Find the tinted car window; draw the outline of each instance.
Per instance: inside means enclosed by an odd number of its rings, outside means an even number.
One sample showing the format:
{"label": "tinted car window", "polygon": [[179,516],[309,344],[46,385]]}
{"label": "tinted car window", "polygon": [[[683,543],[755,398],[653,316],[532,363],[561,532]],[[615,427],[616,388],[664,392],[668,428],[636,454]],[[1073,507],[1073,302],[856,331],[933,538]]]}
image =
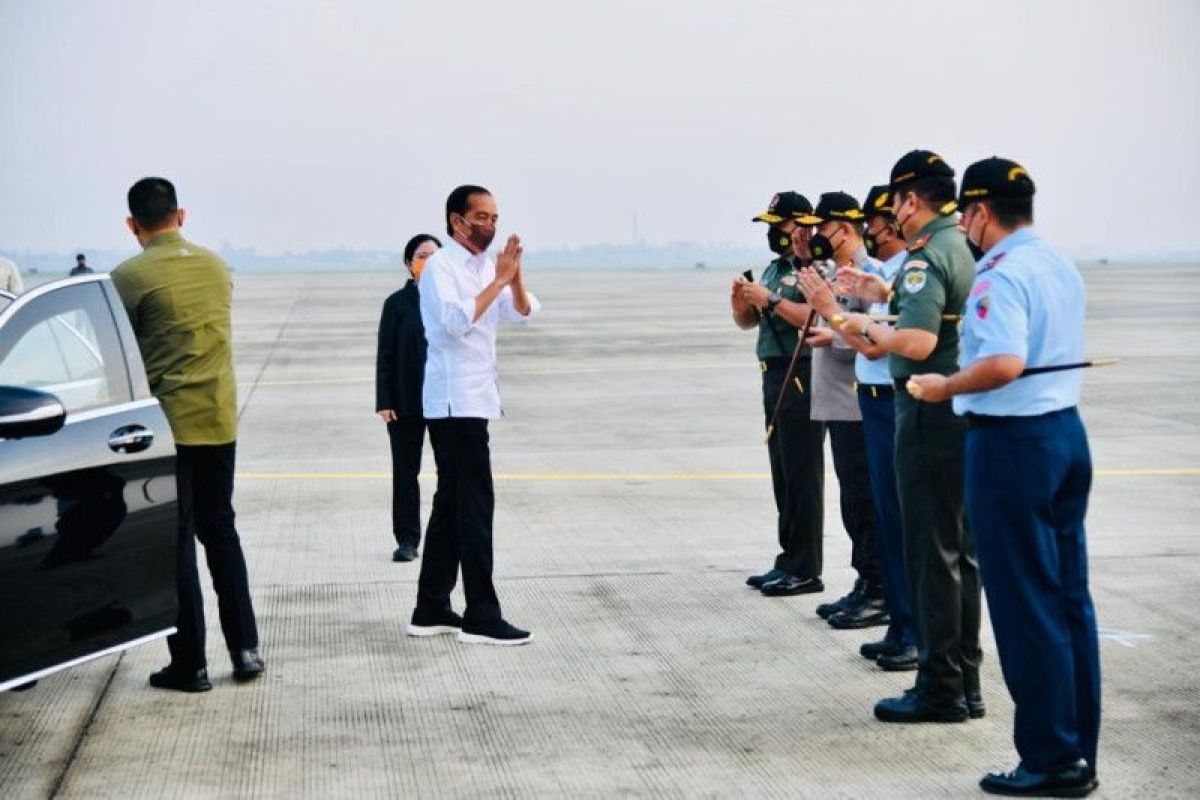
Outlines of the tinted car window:
{"label": "tinted car window", "polygon": [[111,313],[98,282],[61,288],[35,299],[15,314],[0,332],[0,384],[37,388],[54,394],[61,400],[69,413],[131,400],[129,381]]}

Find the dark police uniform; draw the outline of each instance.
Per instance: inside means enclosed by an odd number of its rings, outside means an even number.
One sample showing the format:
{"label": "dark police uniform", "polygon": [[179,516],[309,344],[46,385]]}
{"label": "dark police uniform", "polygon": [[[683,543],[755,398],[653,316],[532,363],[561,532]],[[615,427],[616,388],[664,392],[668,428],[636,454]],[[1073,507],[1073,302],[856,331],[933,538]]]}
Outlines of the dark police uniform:
{"label": "dark police uniform", "polygon": [[[967,418],[966,483],[968,518],[976,539],[1002,671],[1015,704],[1015,743],[1024,769],[1033,773],[1056,773],[1086,760],[1093,773],[1076,779],[1093,784],[1100,716],[1100,672],[1095,614],[1088,589],[1084,519],[1093,472],[1087,438],[1077,410],[1082,371],[1071,369],[1023,377],[994,390],[954,397],[954,409]],[[1085,299],[1082,279],[1074,264],[1047,245],[1031,227],[1021,227],[994,245],[981,259],[964,315],[961,363],[965,369],[980,360],[1003,355],[1019,356],[1030,367],[1076,363],[1082,361]],[[962,202],[1034,195],[1033,182],[1018,164],[995,157],[975,164],[964,174]]]}
{"label": "dark police uniform", "polygon": [[[898,315],[896,329],[916,328],[937,334],[937,345],[924,361],[915,361],[894,353],[889,355],[889,369],[895,383],[896,441],[895,465],[904,531],[906,566],[918,636],[918,670],[915,699],[947,720],[967,717],[966,701],[972,700],[980,712],[978,667],[981,659],[979,629],[981,608],[979,575],[973,545],[963,517],[963,455],[965,422],[954,414],[950,402],[918,403],[904,388],[909,376],[919,373],[951,374],[957,366],[959,338],[956,322],[941,319],[943,314],[961,314],[973,279],[975,263],[953,216],[936,217],[914,236],[907,257],[894,282],[889,312]],[[953,177],[953,170],[932,153],[914,151],[901,160],[893,171],[892,190],[902,189],[905,180],[928,175]]]}
{"label": "dark police uniform", "polygon": [[411,280],[385,300],[378,331],[376,378],[376,411],[393,410],[397,418],[387,423],[393,463],[393,493],[392,516],[394,538],[400,548],[417,548],[421,537],[419,475],[426,427],[422,407],[422,390],[427,346],[420,312],[417,282]]}
{"label": "dark police uniform", "polygon": [[[785,387],[784,380],[799,338],[799,330],[768,309],[760,315],[756,351],[762,373],[764,424],[769,425],[781,393],[784,397],[768,445],[774,495],[778,513],[777,531],[780,550],[765,583],[748,582],[769,594],[780,593],[772,584],[796,583],[793,579],[813,582],[801,587],[805,591],[819,590],[822,570],[824,505],[824,424],[810,420],[811,348],[804,346],[797,361],[793,379]],[[803,303],[806,299],[797,284],[797,268],[791,255],[785,255],[771,262],[763,271],[759,283],[788,301]],[[805,197],[791,191],[775,195],[767,211],[754,219],[774,225],[788,216],[812,212],[812,205]]]}

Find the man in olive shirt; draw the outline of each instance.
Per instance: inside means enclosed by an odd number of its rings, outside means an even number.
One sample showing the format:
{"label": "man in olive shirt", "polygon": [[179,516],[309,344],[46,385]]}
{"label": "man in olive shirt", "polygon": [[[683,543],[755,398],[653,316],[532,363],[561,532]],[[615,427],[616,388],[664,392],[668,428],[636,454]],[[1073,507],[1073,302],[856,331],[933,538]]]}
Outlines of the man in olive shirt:
{"label": "man in olive shirt", "polygon": [[758,283],[739,277],[733,282],[731,300],[734,322],[742,329],[758,328],[756,351],[761,369],[765,425],[769,425],[777,404],[780,412],[767,442],[778,518],[777,526],[780,550],[770,571],[749,577],[746,582],[768,596],[789,596],[822,591],[823,485],[824,472],[823,457],[824,424],[810,419],[811,347],[802,348],[792,380],[783,383],[809,309],[797,285],[796,269],[810,259],[806,244],[812,228],[796,220],[813,212],[811,203],[797,192],[782,192],[774,196],[767,210],[752,220],[768,223],[768,245],[778,257],[765,268]]}
{"label": "man in olive shirt", "polygon": [[[881,700],[874,709],[878,719],[893,722],[959,722],[985,714],[979,687],[980,584],[974,547],[963,518],[964,421],[953,413],[950,402],[920,404],[903,388],[911,375],[921,373],[951,374],[957,370],[959,339],[956,315],[960,315],[974,279],[974,260],[954,217],[956,187],[953,169],[934,153],[917,149],[905,155],[893,167],[890,184],[895,224],[909,242],[908,254],[890,289],[890,312],[899,316],[893,329],[864,315],[848,315],[841,324],[845,333],[862,336],[889,352],[889,368],[895,383],[896,443],[895,462],[904,532],[905,558],[918,636],[918,674],[915,688],[900,697]],[[879,279],[860,274],[860,290],[872,286],[874,292],[857,292],[866,299],[881,300],[888,292]]]}
{"label": "man in olive shirt", "polygon": [[244,557],[235,527],[232,500],[236,431],[236,391],[231,342],[231,280],[227,266],[214,254],[183,239],[179,232],[186,213],[178,207],[173,184],[162,178],[144,178],[133,185],[128,194],[128,226],[143,248],[143,253],[120,264],[111,275],[135,330],[151,389],[160,402],[176,439],[178,515],[177,586],[179,599],[178,632],[167,639],[172,663],[149,677],[152,686],[190,692],[206,691],[212,688],[207,676],[203,603],[196,559],[195,538],[202,542],[218,599],[221,625],[237,681],[257,678],[266,667],[256,651],[259,643]]}

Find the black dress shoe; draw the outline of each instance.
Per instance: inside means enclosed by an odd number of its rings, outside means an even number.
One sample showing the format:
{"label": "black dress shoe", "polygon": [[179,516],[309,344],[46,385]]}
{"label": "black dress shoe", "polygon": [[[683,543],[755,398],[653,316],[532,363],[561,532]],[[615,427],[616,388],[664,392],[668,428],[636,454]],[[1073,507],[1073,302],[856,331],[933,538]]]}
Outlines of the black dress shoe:
{"label": "black dress shoe", "polygon": [[212,685],[208,678],[206,669],[180,669],[172,665],[168,665],[160,670],[151,674],[149,680],[150,685],[156,688],[173,690],[192,693],[206,692],[212,689]]}
{"label": "black dress shoe", "polygon": [[1078,798],[1088,796],[1098,785],[1094,772],[1085,761],[1081,760],[1070,767],[1045,773],[1030,772],[1022,764],[1009,773],[988,773],[980,782],[981,789],[988,793],[1020,797],[1051,797]]}
{"label": "black dress shoe", "polygon": [[828,603],[824,603],[817,606],[816,612],[819,617],[826,620],[845,609],[858,603],[865,589],[863,581],[860,579],[855,582],[852,590],[842,597]]}
{"label": "black dress shoe", "polygon": [[966,703],[970,718],[975,719],[979,719],[984,717],[986,713],[986,708],[981,693],[977,692],[968,692],[966,695]]}
{"label": "black dress shoe", "polygon": [[786,576],[788,573],[779,569],[772,569],[767,572],[759,575],[750,576],[746,580],[747,585],[756,589],[761,589],[764,584],[770,582],[774,581]]}
{"label": "black dress shoe", "polygon": [[885,671],[895,672],[916,670],[918,666],[918,653],[915,645],[896,646],[889,650],[881,653],[876,659],[876,664]]}
{"label": "black dress shoe", "polygon": [[231,651],[230,655],[233,666],[233,678],[239,682],[245,682],[258,678],[265,670],[265,662],[260,656],[256,649],[245,649],[237,651]]}
{"label": "black dress shoe", "polygon": [[899,697],[881,700],[876,704],[874,711],[876,718],[884,722],[907,723],[935,722],[944,723],[960,723],[966,721],[968,714],[965,704],[960,702],[947,705],[935,705],[924,700],[918,692],[911,689]]}
{"label": "black dress shoe", "polygon": [[864,643],[860,647],[859,652],[862,657],[873,661],[885,652],[889,652],[899,647],[898,643],[889,640],[885,639],[877,641]]}
{"label": "black dress shoe", "polygon": [[395,562],[410,562],[416,559],[418,555],[416,546],[408,543],[399,545],[393,552],[392,559]]}
{"label": "black dress shoe", "polygon": [[763,585],[761,591],[765,596],[789,596],[820,592],[824,590],[824,586],[821,580],[815,577],[802,579],[796,576],[788,574],[783,578]]}
{"label": "black dress shoe", "polygon": [[845,608],[829,617],[827,621],[831,627],[840,630],[858,629],[889,624],[890,620],[886,603],[882,597],[872,598],[864,596],[863,601]]}

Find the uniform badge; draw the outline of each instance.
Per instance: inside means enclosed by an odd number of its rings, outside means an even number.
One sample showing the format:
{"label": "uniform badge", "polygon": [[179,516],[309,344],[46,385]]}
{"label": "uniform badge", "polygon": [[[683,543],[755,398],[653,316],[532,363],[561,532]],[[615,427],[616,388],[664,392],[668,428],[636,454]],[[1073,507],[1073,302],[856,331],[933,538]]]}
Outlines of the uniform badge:
{"label": "uniform badge", "polygon": [[924,271],[916,270],[905,273],[904,279],[904,285],[908,293],[915,294],[922,290],[926,284],[927,280],[927,275]]}
{"label": "uniform badge", "polygon": [[904,263],[903,268],[906,270],[924,270],[928,268],[928,263],[921,260],[912,260]]}
{"label": "uniform badge", "polygon": [[990,280],[984,279],[976,284],[972,289],[971,296],[973,298],[985,293],[991,288]]}
{"label": "uniform badge", "polygon": [[977,317],[982,321],[987,319],[990,305],[990,295],[984,295],[977,300],[975,307]]}
{"label": "uniform badge", "polygon": [[910,244],[907,248],[908,253],[915,252],[923,248],[929,241],[931,237],[928,233],[919,237]]}
{"label": "uniform badge", "polygon": [[779,282],[781,286],[790,287],[795,287],[797,284],[797,278],[795,274],[789,274],[781,277]]}

